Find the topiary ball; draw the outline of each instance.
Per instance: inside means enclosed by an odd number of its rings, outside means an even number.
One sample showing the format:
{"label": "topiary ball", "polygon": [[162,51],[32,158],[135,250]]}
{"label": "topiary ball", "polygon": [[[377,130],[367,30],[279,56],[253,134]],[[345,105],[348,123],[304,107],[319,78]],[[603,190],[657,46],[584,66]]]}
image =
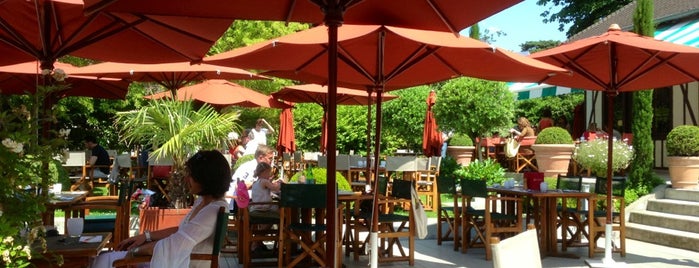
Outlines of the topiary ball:
{"label": "topiary ball", "polygon": [[668,156],[699,156],[699,126],[687,125],[682,125],[674,128],[669,132],[666,138],[667,152]]}
{"label": "topiary ball", "polygon": [[450,146],[473,146],[473,140],[469,137],[467,135],[461,134],[456,134],[450,138],[448,144]]}
{"label": "topiary ball", "polygon": [[567,130],[560,127],[548,127],[543,130],[538,134],[536,139],[535,144],[573,144],[573,140],[571,135]]}

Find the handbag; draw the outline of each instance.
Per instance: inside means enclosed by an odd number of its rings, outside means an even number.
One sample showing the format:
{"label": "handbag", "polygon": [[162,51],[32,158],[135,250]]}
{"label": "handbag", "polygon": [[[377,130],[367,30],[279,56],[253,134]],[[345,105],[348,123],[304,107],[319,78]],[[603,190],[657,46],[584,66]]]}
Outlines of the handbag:
{"label": "handbag", "polygon": [[507,137],[505,143],[504,152],[506,157],[511,158],[515,157],[518,153],[520,144],[519,143],[516,139],[512,137]]}

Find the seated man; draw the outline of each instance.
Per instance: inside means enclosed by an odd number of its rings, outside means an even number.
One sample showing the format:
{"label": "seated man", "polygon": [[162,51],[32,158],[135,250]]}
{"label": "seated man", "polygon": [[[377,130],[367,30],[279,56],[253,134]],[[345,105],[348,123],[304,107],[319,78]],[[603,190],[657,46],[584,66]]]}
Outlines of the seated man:
{"label": "seated man", "polygon": [[87,136],[84,140],[85,145],[87,149],[91,150],[91,155],[88,161],[89,166],[101,166],[98,168],[93,170],[90,176],[93,178],[107,178],[109,173],[110,160],[108,152],[101,146],[97,142],[95,136]]}

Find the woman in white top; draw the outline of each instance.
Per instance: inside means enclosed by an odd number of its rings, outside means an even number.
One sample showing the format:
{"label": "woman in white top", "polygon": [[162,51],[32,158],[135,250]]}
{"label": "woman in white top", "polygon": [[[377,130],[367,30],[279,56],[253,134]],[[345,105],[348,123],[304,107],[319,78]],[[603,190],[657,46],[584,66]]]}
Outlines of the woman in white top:
{"label": "woman in white top", "polygon": [[266,145],[267,143],[267,138],[266,136],[268,132],[274,133],[275,131],[269,123],[264,119],[261,118],[257,120],[255,128],[251,129],[252,134],[253,132],[254,138],[251,142],[257,142],[257,144]]}
{"label": "woman in white top", "polygon": [[185,164],[185,177],[191,194],[198,195],[191,210],[182,221],[179,226],[150,232],[146,231],[142,234],[124,240],[116,246],[115,251],[99,255],[91,267],[112,267],[112,262],[117,259],[146,255],[151,255],[150,267],[210,267],[209,261],[189,261],[191,252],[202,253],[210,253],[213,247],[214,232],[217,215],[219,208],[229,206],[223,198],[231,182],[231,176],[227,161],[219,151],[200,151],[189,159]]}

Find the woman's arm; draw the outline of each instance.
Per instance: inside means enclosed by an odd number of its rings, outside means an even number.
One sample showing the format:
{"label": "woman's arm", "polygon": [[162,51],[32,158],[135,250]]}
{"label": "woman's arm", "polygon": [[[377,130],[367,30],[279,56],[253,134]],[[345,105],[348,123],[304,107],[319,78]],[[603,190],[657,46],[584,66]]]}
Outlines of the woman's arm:
{"label": "woman's arm", "polygon": [[[144,234],[138,235],[124,240],[117,245],[116,250],[121,251],[133,250],[134,248],[142,246],[148,243],[145,232]],[[150,232],[150,238],[152,242],[162,239],[178,231],[178,227],[171,227],[153,232]],[[150,251],[152,253],[152,246]]]}
{"label": "woman's arm", "polygon": [[273,129],[272,126],[264,119],[262,119],[262,122],[267,126],[265,127],[273,133],[275,133],[274,127]]}

